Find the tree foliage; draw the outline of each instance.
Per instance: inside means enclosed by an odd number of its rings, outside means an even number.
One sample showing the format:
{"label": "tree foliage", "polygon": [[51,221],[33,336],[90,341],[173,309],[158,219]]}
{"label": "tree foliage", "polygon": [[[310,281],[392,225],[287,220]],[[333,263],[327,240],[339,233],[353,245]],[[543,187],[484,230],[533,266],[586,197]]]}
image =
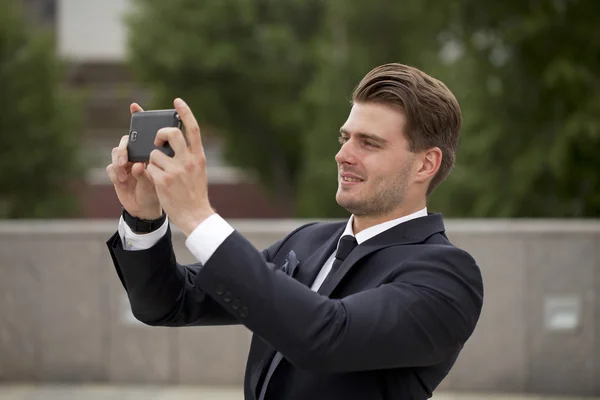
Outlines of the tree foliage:
{"label": "tree foliage", "polygon": [[458,216],[509,217],[588,217],[600,215],[600,159],[597,155],[600,151],[600,32],[597,28],[600,3],[593,0],[538,2],[512,0],[481,7],[479,2],[466,0],[456,2],[452,20],[454,25],[447,24],[449,37],[465,51],[459,62],[447,67],[448,77],[456,82],[466,114],[459,163],[453,177],[436,197],[436,204]]}
{"label": "tree foliage", "polygon": [[75,113],[72,102],[61,91],[62,69],[55,55],[52,39],[47,33],[36,31],[26,23],[15,0],[0,2],[0,108],[2,112],[0,119],[0,134],[2,138],[0,149],[0,218],[37,218],[67,216],[75,212],[77,204],[69,189],[69,184],[78,177],[81,170],[77,155],[78,148]]}
{"label": "tree foliage", "polygon": [[174,0],[167,2],[159,0],[135,0],[136,11],[128,19],[131,30],[131,61],[141,80],[154,90],[157,105],[168,107],[174,98],[180,96],[188,101],[203,126],[218,133],[225,143],[225,157],[230,163],[256,172],[273,194],[286,201],[295,199],[297,177],[300,171],[305,126],[310,117],[306,112],[303,99],[305,87],[315,73],[315,64],[311,56],[312,42],[322,23],[322,2],[318,0],[224,0],[214,1]]}
{"label": "tree foliage", "polygon": [[298,216],[333,217],[346,214],[335,202],[336,176],[335,157],[338,131],[348,115],[352,90],[366,72],[384,62],[398,62],[413,65],[443,80],[458,97],[465,118],[455,171],[432,196],[430,208],[452,216],[518,217],[523,216],[569,217],[574,216],[597,216],[600,211],[599,156],[600,142],[600,32],[595,27],[600,4],[592,0],[579,0],[482,2],[473,0],[409,0],[402,2],[342,0],[222,0],[217,2],[136,0],[137,10],[130,19],[132,64],[141,80],[153,88],[161,105],[168,105],[176,95],[188,99],[202,123],[225,139],[228,162],[257,171],[263,183],[285,198],[295,200]]}

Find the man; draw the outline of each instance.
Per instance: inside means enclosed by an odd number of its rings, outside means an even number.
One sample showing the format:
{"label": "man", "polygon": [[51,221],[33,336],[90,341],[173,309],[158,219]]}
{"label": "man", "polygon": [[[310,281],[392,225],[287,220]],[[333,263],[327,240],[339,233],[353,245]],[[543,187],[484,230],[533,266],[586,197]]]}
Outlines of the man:
{"label": "man", "polygon": [[[482,307],[483,288],[480,270],[471,256],[448,242],[441,214],[427,213],[427,197],[451,173],[462,119],[457,100],[444,84],[416,69],[399,64],[387,64],[370,71],[355,89],[350,115],[340,130],[341,147],[335,158],[338,170],[337,202],[352,214],[347,222],[306,224],[260,253],[212,209],[207,196],[206,166],[199,128],[190,109],[180,98],[173,101],[186,128],[188,145],[179,129],[169,128],[158,130],[155,145],[168,141],[175,152],[173,159],[154,150],[147,165],[126,163],[126,135],[112,153],[113,162],[106,168],[124,210],[117,232],[107,243],[122,284],[128,294],[134,316],[146,324],[166,326],[243,324],[254,333],[246,369],[244,391],[246,399],[286,400],[355,399],[427,399],[448,373],[475,327]],[[193,265],[181,265],[176,262],[166,216],[186,234],[186,246],[199,261]],[[142,109],[136,104],[131,105],[132,113]]]}

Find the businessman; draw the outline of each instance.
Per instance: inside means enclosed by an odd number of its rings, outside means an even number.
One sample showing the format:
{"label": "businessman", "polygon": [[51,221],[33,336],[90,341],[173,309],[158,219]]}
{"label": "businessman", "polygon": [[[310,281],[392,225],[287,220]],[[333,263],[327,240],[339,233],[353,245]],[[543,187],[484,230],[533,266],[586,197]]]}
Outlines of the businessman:
{"label": "businessman", "polygon": [[[395,399],[427,399],[448,373],[479,320],[483,299],[483,285],[479,267],[469,254],[449,243],[441,215],[427,211],[427,198],[452,171],[461,124],[460,106],[451,91],[441,82],[412,67],[399,64],[385,64],[370,71],[357,86],[353,94],[349,115],[339,131],[340,148],[335,157],[338,174],[337,203],[351,214],[345,223],[307,223],[261,252],[214,211],[208,199],[206,165],[200,129],[189,107],[179,98],[173,102],[184,124],[188,142],[178,128],[165,128],[157,131],[156,146],[169,142],[176,155],[172,158],[154,150],[147,165],[127,163],[126,135],[114,150],[107,171],[124,210],[116,233],[106,242],[136,318],[151,326],[175,326],[242,324],[254,333],[247,362],[244,387],[245,398],[266,400]],[[168,219],[186,234],[185,244],[198,262],[192,265],[179,265],[173,252]],[[132,104],[130,112],[142,110],[137,104]]]}

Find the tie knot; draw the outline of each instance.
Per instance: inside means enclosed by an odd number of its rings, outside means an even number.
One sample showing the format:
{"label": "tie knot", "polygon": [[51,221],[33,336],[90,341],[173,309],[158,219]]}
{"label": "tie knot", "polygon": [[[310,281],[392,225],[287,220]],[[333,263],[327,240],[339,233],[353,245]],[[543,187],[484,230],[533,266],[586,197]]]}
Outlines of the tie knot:
{"label": "tie knot", "polygon": [[358,244],[355,237],[351,235],[344,235],[340,240],[336,254],[336,259],[344,260],[350,253]]}

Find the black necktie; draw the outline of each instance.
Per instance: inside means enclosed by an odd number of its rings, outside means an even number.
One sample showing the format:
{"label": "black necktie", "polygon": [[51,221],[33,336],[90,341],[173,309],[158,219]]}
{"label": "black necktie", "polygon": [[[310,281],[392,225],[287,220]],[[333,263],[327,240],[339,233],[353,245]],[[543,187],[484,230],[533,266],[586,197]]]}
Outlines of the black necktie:
{"label": "black necktie", "polygon": [[334,277],[337,272],[345,259],[358,244],[356,238],[351,235],[344,235],[339,242],[338,248],[336,252],[335,257],[331,270],[324,281],[321,286],[322,287],[330,280]]}
{"label": "black necktie", "polygon": [[358,245],[357,241],[355,237],[351,235],[344,235],[339,242],[331,272],[335,273],[343,262],[354,248]]}
{"label": "black necktie", "polygon": [[[350,235],[345,235],[340,240],[332,267],[325,280],[321,286],[322,286],[335,275],[343,262],[350,253],[358,244],[354,236]],[[283,357],[281,353],[277,352],[271,362],[262,385],[259,395],[259,400],[264,400],[268,384],[276,368]]]}

